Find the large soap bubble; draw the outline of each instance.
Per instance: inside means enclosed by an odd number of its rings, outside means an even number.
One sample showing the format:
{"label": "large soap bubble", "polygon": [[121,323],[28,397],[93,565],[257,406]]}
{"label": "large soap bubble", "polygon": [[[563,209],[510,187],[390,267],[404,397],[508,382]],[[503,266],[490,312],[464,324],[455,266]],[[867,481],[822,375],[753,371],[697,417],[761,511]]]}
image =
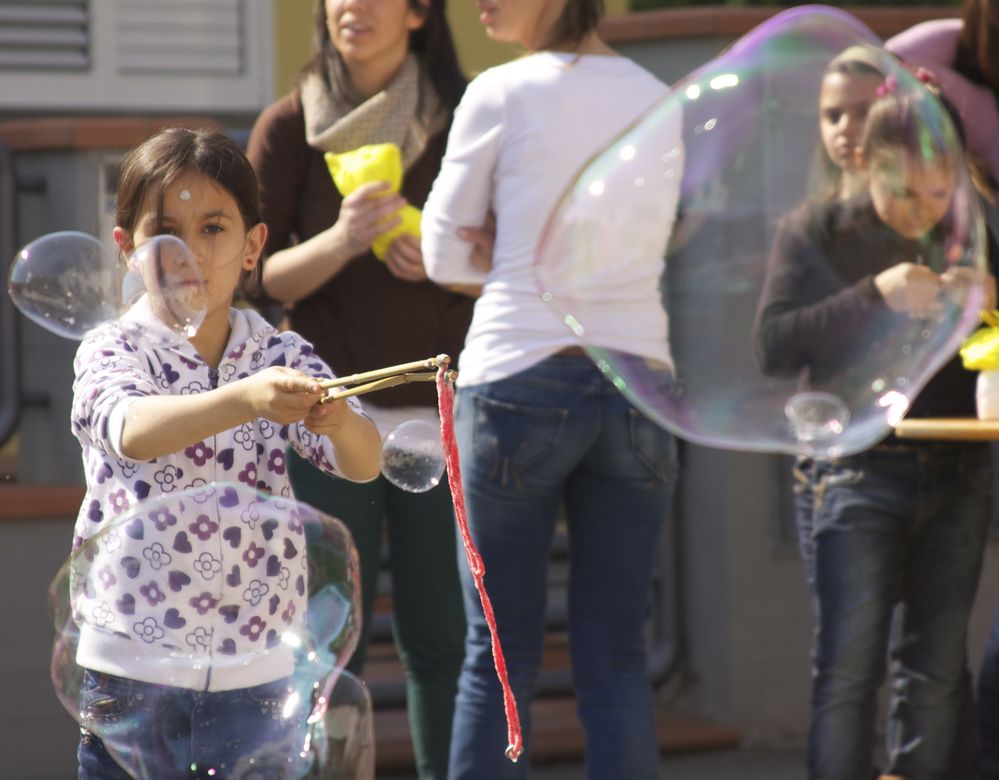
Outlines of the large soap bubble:
{"label": "large soap bubble", "polygon": [[[86,540],[77,536],[74,552],[50,587],[56,631],[51,670],[57,697],[81,726],[102,739],[112,758],[134,777],[295,777],[337,770],[336,776],[363,777],[370,761],[370,708],[365,691],[347,681],[338,691],[334,687],[355,646],[359,631],[359,563],[348,530],[338,521],[292,499],[267,496],[240,484],[214,483],[171,493],[144,502],[114,520],[104,520]],[[344,764],[362,768],[343,775]],[[94,526],[88,518],[78,534]]]}
{"label": "large soap bubble", "polygon": [[194,335],[204,318],[207,308],[207,288],[200,266],[182,241],[170,235],[158,236],[138,247],[125,264],[95,238],[82,232],[61,231],[41,236],[20,250],[11,265],[8,282],[8,291],[14,303],[25,316],[50,331],[65,338],[80,339],[89,331],[104,324],[118,322],[141,342],[149,346],[173,345]]}
{"label": "large soap bubble", "polygon": [[[550,217],[534,265],[541,295],[623,393],[658,423],[686,439],[706,445],[745,450],[840,455],[861,451],[887,435],[931,376],[954,355],[961,339],[975,326],[984,295],[984,219],[961,157],[960,142],[944,106],[924,85],[879,47],[876,37],[856,19],[831,7],[803,6],[780,13],[689,76],[599,153],[573,180]],[[872,118],[859,127],[876,128],[869,158],[859,158],[852,146],[841,157],[855,166],[841,191],[829,186],[836,172],[819,138],[819,95],[834,58],[860,60],[855,70],[865,74]],[[917,267],[924,291],[901,301],[881,295],[874,277],[905,262]]]}

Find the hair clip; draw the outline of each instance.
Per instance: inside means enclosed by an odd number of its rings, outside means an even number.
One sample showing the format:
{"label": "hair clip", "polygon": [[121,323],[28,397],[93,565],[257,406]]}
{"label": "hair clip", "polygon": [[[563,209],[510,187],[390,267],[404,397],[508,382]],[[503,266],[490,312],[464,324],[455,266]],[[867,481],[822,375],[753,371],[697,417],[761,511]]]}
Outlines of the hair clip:
{"label": "hair clip", "polygon": [[876,92],[876,96],[880,98],[887,95],[895,93],[897,90],[897,80],[893,73],[885,77],[885,82],[878,86]]}
{"label": "hair clip", "polygon": [[915,69],[914,74],[918,81],[926,85],[936,86],[940,85],[934,72],[924,67],[920,66]]}

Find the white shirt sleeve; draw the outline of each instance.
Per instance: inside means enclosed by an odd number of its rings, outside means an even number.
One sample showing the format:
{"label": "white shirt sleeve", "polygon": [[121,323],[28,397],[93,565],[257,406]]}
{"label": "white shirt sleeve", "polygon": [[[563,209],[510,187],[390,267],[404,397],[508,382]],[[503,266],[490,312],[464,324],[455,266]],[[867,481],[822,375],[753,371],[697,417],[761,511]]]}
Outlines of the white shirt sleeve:
{"label": "white shirt sleeve", "polygon": [[504,125],[505,103],[503,85],[486,72],[470,83],[455,113],[442,166],[423,209],[422,226],[422,250],[427,273],[433,281],[443,284],[482,284],[488,275],[470,262],[471,244],[456,235],[460,227],[476,227],[482,225],[493,202],[494,176]]}

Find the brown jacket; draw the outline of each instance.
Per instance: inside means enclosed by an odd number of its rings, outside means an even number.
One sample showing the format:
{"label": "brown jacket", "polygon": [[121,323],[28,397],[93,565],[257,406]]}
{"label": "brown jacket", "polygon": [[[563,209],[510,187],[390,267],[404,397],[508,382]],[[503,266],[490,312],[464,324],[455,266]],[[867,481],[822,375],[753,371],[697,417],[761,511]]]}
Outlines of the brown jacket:
{"label": "brown jacket", "polygon": [[[473,299],[446,291],[428,281],[417,283],[402,281],[391,275],[384,264],[369,252],[352,260],[327,284],[288,309],[291,328],[313,343],[318,354],[341,376],[447,353],[456,361],[472,316]],[[248,142],[248,156],[258,176],[262,214],[269,231],[265,256],[317,235],[335,222],[342,200],[329,175],[322,153],[306,145],[302,107],[296,91],[266,108],[256,122]],[[412,205],[422,208],[438,171],[446,143],[446,130],[431,139],[425,151],[406,174],[401,192]],[[379,406],[436,405],[436,393],[432,383],[415,383],[379,392],[375,401]]]}

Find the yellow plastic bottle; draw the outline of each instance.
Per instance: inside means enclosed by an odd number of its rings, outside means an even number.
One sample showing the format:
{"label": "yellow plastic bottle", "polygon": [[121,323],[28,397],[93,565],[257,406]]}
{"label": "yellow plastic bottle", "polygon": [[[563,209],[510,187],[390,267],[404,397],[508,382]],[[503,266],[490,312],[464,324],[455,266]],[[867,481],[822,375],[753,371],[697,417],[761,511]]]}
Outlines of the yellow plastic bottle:
{"label": "yellow plastic bottle", "polygon": [[[332,179],[341,195],[347,196],[364,184],[376,181],[383,181],[389,183],[389,194],[399,193],[403,179],[403,169],[400,149],[396,144],[386,143],[364,146],[345,153],[326,153],[324,157]],[[384,260],[390,246],[397,236],[405,234],[420,238],[421,210],[407,204],[396,213],[401,219],[400,224],[380,234],[372,244],[372,251],[378,259]]]}

